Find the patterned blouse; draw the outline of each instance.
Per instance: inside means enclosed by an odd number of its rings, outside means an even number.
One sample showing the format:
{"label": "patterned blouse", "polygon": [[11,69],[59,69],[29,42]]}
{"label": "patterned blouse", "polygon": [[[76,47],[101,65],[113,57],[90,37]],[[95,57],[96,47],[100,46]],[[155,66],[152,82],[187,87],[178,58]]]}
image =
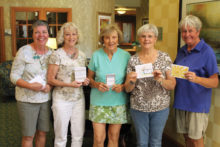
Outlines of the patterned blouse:
{"label": "patterned blouse", "polygon": [[[170,102],[170,92],[164,88],[152,77],[148,77],[148,78],[137,79],[135,86],[135,87],[131,93],[130,101],[131,105],[131,108],[137,110],[144,112],[154,112],[162,110],[168,107]],[[158,56],[156,60],[152,65],[153,65],[153,70],[160,70],[162,73],[165,78],[166,76],[165,72],[170,69],[171,71],[171,66],[172,62],[168,54],[161,51],[158,51]],[[130,58],[127,69],[127,73],[134,71],[135,73],[135,67],[136,65],[140,65],[142,64],[137,53]]]}
{"label": "patterned blouse", "polygon": [[[62,48],[59,48],[57,51],[53,52],[54,53],[50,56],[49,63],[50,64],[55,64],[59,66],[59,69],[56,76],[57,80],[58,80],[62,81],[66,83],[70,83],[74,81],[75,80],[74,69],[76,67],[85,67],[86,65],[86,58],[85,54],[81,51],[79,51],[79,53],[78,58],[73,60],[67,54]],[[54,88],[53,93],[53,99],[61,99],[67,101],[75,101],[84,97],[82,86],[78,88],[70,87],[58,87],[58,86]]]}
{"label": "patterned blouse", "polygon": [[[47,53],[44,55],[40,55],[36,54],[36,51],[29,45],[25,45],[19,49],[13,63],[10,76],[11,82],[16,85],[17,80],[22,79],[28,82],[29,82],[35,78],[37,76],[41,76],[42,80],[46,81],[47,67],[49,56],[51,55],[52,51],[50,48]],[[16,86],[16,99],[17,101],[33,103],[42,103],[47,101],[51,99],[50,94],[51,93],[37,92],[29,89]]]}

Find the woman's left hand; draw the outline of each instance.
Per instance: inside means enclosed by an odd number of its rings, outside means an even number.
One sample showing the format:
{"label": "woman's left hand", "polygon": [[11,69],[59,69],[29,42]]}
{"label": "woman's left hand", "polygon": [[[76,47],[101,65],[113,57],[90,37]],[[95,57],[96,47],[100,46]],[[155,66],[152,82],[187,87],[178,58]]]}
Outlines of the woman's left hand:
{"label": "woman's left hand", "polygon": [[124,90],[124,84],[115,84],[114,86],[113,84],[112,90],[118,93],[119,93]]}
{"label": "woman's left hand", "polygon": [[195,73],[193,72],[188,71],[190,72],[185,73],[185,78],[190,81],[192,82],[196,82],[195,81],[197,77]]}
{"label": "woman's left hand", "polygon": [[45,93],[49,93],[51,89],[51,86],[49,84],[45,84],[47,85],[41,90]]}
{"label": "woman's left hand", "polygon": [[86,78],[83,83],[83,86],[88,86],[90,81],[88,78]]}

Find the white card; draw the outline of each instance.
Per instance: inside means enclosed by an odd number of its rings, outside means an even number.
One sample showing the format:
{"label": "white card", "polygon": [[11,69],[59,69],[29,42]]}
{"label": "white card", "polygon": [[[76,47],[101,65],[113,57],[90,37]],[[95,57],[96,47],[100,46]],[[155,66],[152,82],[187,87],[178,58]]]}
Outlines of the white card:
{"label": "white card", "polygon": [[86,67],[75,67],[74,69],[75,77],[75,81],[81,82],[85,82],[84,81],[86,78]]}
{"label": "white card", "polygon": [[46,81],[41,77],[43,76],[38,75],[36,76],[31,80],[30,79],[29,83],[35,83],[35,82],[39,83],[43,85],[43,87],[44,89],[46,85]]}
{"label": "white card", "polygon": [[136,74],[137,72],[137,77],[138,79],[148,77],[153,77],[152,71],[153,73],[153,68],[152,63],[148,63],[150,64],[144,64],[135,66]]}
{"label": "white card", "polygon": [[106,82],[107,86],[112,87],[115,83],[115,74],[107,74],[106,77]]}

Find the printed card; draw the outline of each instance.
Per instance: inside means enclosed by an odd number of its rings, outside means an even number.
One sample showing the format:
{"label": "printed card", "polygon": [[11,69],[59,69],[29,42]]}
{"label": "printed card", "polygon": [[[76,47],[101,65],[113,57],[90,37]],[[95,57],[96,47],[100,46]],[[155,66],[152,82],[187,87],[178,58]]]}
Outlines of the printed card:
{"label": "printed card", "polygon": [[86,67],[76,67],[74,68],[75,76],[75,81],[81,82],[85,82],[84,81],[86,78]]}
{"label": "printed card", "polygon": [[107,74],[106,77],[106,82],[107,86],[112,87],[115,83],[115,74]]}
{"label": "printed card", "polygon": [[35,82],[39,83],[43,85],[43,88],[45,88],[46,84],[46,82],[42,76],[38,75],[36,76],[31,80],[30,79],[29,83],[35,83]]}
{"label": "printed card", "polygon": [[171,74],[173,77],[185,79],[185,78],[184,74],[188,72],[189,71],[189,67],[185,66],[178,65],[174,64],[172,64],[172,69]]}
{"label": "printed card", "polygon": [[152,71],[153,73],[153,67],[151,63],[147,64],[144,64],[135,66],[136,74],[137,72],[137,77],[138,79],[148,77],[153,77]]}

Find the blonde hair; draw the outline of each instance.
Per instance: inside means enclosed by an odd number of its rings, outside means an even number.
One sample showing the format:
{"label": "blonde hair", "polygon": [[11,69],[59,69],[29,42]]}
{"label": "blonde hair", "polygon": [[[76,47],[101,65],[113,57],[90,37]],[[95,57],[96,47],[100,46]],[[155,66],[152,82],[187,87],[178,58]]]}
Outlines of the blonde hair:
{"label": "blonde hair", "polygon": [[99,37],[99,41],[103,46],[104,42],[104,37],[108,35],[114,31],[116,31],[118,35],[118,40],[120,44],[123,40],[122,32],[121,31],[117,25],[118,24],[112,24],[105,26],[101,31]]}
{"label": "blonde hair", "polygon": [[78,38],[77,42],[76,43],[77,45],[80,41],[81,43],[81,35],[80,31],[76,25],[72,22],[66,22],[68,23],[64,23],[61,27],[57,35],[57,41],[58,45],[63,45],[64,41],[64,30],[68,28],[69,29],[75,30],[77,34]]}

